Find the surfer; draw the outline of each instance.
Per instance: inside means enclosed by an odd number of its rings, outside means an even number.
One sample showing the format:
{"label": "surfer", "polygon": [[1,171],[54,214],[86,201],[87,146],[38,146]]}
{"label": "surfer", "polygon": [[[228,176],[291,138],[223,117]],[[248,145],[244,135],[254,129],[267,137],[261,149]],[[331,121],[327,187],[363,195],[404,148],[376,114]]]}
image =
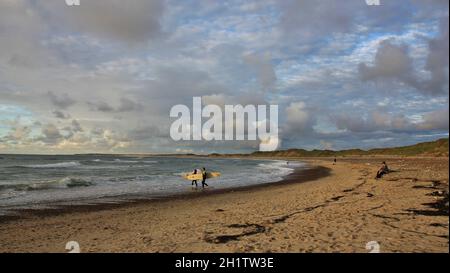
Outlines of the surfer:
{"label": "surfer", "polygon": [[[193,187],[195,183],[195,187],[199,186],[197,184],[197,180],[192,180],[192,185]],[[197,174],[197,169],[194,169],[193,174]]]}
{"label": "surfer", "polygon": [[209,185],[206,183],[207,172],[206,174],[206,170],[203,166],[202,171],[202,188],[204,188],[204,187]]}

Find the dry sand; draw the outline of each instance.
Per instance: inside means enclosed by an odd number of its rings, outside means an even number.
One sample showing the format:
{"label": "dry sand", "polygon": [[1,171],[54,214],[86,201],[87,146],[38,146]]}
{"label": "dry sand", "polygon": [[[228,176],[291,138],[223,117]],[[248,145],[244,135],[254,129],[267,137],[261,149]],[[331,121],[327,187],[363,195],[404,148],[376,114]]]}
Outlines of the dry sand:
{"label": "dry sand", "polygon": [[[439,191],[448,191],[448,158],[389,158],[386,163],[395,171],[378,180],[373,179],[382,158],[362,158],[338,159],[338,163],[334,166],[331,159],[307,159],[313,165],[330,169],[330,175],[304,183],[286,183],[217,194],[204,194],[155,202],[141,202],[116,206],[87,209],[72,209],[42,213],[25,213],[18,219],[3,219],[0,223],[0,252],[65,252],[66,241],[78,241],[82,252],[368,252],[365,245],[370,241],[377,241],[381,252],[449,252],[449,226],[448,209],[442,203]],[[290,180],[301,180],[305,178],[293,175]]]}

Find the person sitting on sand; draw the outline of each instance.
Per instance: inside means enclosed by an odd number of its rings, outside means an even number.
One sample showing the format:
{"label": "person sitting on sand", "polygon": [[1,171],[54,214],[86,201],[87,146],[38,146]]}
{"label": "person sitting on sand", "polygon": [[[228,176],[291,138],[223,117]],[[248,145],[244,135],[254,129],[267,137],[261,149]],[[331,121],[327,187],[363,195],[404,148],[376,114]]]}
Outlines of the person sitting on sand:
{"label": "person sitting on sand", "polygon": [[383,175],[388,173],[389,171],[389,169],[385,161],[384,162],[383,160],[382,165],[380,168],[377,172],[376,179],[378,179],[382,177]]}
{"label": "person sitting on sand", "polygon": [[206,179],[207,173],[206,175],[206,170],[203,166],[202,171],[202,188],[204,188],[204,187],[209,185],[206,183]]}
{"label": "person sitting on sand", "polygon": [[[195,183],[195,187],[199,186],[197,184],[197,180],[192,180],[192,185],[193,187]],[[193,174],[197,174],[197,169],[194,169],[193,172]]]}

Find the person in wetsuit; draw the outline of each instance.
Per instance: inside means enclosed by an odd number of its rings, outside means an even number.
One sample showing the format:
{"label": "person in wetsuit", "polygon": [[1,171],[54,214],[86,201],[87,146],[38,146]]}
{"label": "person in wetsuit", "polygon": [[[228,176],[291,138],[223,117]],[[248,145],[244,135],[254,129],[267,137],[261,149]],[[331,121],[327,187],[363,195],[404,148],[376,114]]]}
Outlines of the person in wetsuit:
{"label": "person in wetsuit", "polygon": [[202,188],[204,188],[204,187],[209,185],[206,183],[206,179],[207,173],[206,175],[206,170],[203,166],[202,171]]}
{"label": "person in wetsuit", "polygon": [[[199,186],[197,184],[197,180],[192,180],[192,185],[193,187],[195,183],[195,187]],[[197,169],[194,169],[193,174],[197,174]]]}

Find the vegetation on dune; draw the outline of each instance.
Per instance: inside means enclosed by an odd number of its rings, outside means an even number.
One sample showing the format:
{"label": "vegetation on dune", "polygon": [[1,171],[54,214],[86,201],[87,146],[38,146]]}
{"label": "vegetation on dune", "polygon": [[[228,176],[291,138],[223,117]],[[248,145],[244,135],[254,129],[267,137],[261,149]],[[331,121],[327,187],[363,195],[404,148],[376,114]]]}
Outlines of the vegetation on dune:
{"label": "vegetation on dune", "polygon": [[[419,143],[414,145],[390,148],[378,148],[369,150],[353,149],[337,151],[329,150],[313,150],[309,151],[304,149],[292,149],[269,152],[256,152],[249,154],[238,156],[265,157],[317,157],[350,156],[384,155],[407,156],[436,156],[434,157],[444,156],[448,157],[449,153],[449,138],[444,138],[435,141]],[[215,154],[211,154],[212,157],[221,155]]]}

